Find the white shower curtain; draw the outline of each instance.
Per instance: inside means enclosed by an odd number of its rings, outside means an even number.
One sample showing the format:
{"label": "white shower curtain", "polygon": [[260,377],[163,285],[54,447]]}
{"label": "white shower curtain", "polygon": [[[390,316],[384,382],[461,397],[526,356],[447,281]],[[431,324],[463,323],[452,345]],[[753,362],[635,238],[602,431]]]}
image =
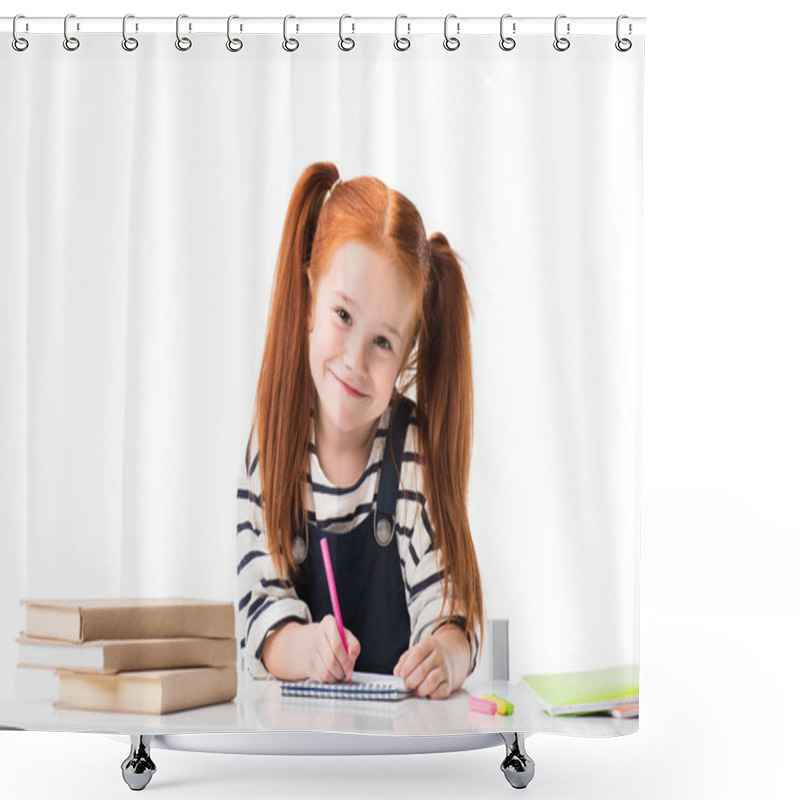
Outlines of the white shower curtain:
{"label": "white shower curtain", "polygon": [[573,35],[568,51],[555,50],[552,32],[518,36],[513,51],[499,49],[497,34],[463,35],[458,50],[446,52],[440,35],[419,35],[405,53],[395,49],[391,32],[359,34],[350,53],[337,48],[337,34],[300,36],[296,53],[283,50],[280,34],[246,36],[240,53],[225,49],[224,21],[215,34],[194,35],[191,49],[178,51],[174,33],[141,33],[136,51],[121,49],[119,34],[85,33],[74,53],[64,49],[62,34],[31,34],[26,52],[2,45],[0,379],[3,694],[12,691],[16,658],[13,639],[24,626],[20,598],[185,596],[236,601],[235,482],[250,428],[278,243],[291,190],[304,168],[315,161],[334,161],[344,179],[371,174],[411,198],[430,232],[443,231],[462,260],[471,301],[475,408],[469,511],[489,618],[509,619],[511,680],[525,673],[598,668],[638,662],[642,36],[625,53],[616,48],[614,27],[601,34]]}

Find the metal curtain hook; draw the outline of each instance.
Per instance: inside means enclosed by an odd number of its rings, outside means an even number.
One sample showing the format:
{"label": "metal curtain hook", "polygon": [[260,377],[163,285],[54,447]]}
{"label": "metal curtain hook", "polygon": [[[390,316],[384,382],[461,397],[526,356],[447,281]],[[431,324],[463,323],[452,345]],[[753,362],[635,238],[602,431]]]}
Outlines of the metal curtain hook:
{"label": "metal curtain hook", "polygon": [[136,50],[138,47],[139,43],[137,39],[133,37],[129,37],[127,34],[127,20],[135,17],[131,14],[128,14],[123,17],[122,30],[122,42],[121,44],[122,48],[129,52]]}
{"label": "metal curtain hook", "polygon": [[[621,22],[624,19],[628,19],[628,15],[621,15],[617,18],[616,25],[616,39],[615,46],[618,51],[622,52],[626,52],[630,50],[632,46],[631,40],[627,38],[621,38],[620,34]],[[628,29],[629,27],[628,34],[632,33],[632,27],[629,22]]]}
{"label": "metal curtain hook", "polygon": [[[407,15],[398,15],[395,19],[395,36],[394,47],[399,51],[405,51],[412,45],[409,38],[399,36],[399,19],[407,19]],[[410,23],[407,23],[408,32],[410,35]]]}
{"label": "metal curtain hook", "polygon": [[[559,20],[568,18],[564,14],[560,14],[555,17],[554,26],[554,35],[555,39],[554,44],[555,49],[561,52],[565,51],[570,48],[570,43],[569,39],[559,36],[558,29]],[[567,36],[570,32],[570,24],[568,21],[567,26]]]}
{"label": "metal curtain hook", "polygon": [[[505,14],[501,17],[500,24],[500,40],[499,47],[505,51],[513,50],[516,45],[515,39],[504,36],[504,24],[506,19],[512,18],[512,14]],[[515,32],[515,23],[512,28],[512,31]]]}
{"label": "metal curtain hook", "polygon": [[[288,22],[291,19],[295,19],[297,18],[291,15],[287,15],[284,19],[283,28],[283,37],[282,48],[288,52],[295,52],[299,47],[299,41],[295,38],[290,38],[287,36]],[[295,29],[299,31],[299,26]]]}
{"label": "metal curtain hook", "polygon": [[176,48],[182,51],[186,51],[192,47],[192,41],[187,37],[181,36],[180,29],[180,23],[181,19],[188,18],[188,14],[179,14],[176,20],[176,42],[175,44]]}
{"label": "metal curtain hook", "polygon": [[66,50],[71,51],[77,50],[80,45],[80,41],[77,38],[68,36],[68,20],[77,16],[74,14],[66,14],[64,21],[64,40],[63,45]]}
{"label": "metal curtain hook", "polygon": [[[349,51],[353,49],[355,45],[355,43],[353,39],[349,37],[343,37],[343,23],[345,19],[352,19],[351,15],[345,14],[340,17],[339,22],[339,40],[338,45],[341,50],[345,51]],[[355,32],[355,24],[352,22],[352,32]]]}
{"label": "metal curtain hook", "polygon": [[16,51],[21,52],[27,49],[29,45],[28,40],[17,35],[17,20],[26,18],[20,14],[14,17],[12,27],[12,33],[13,37],[12,42],[12,46]]}
{"label": "metal curtain hook", "polygon": [[240,18],[236,15],[232,15],[228,17],[227,26],[227,37],[226,48],[231,52],[237,52],[241,50],[243,46],[241,39],[231,37],[231,21]]}
{"label": "metal curtain hook", "polygon": [[[460,40],[457,38],[448,36],[448,23],[450,19],[456,19],[456,14],[449,14],[445,17],[444,24],[444,39],[443,46],[449,51],[456,51],[460,46]],[[460,23],[457,23],[456,29],[456,33],[460,33]]]}

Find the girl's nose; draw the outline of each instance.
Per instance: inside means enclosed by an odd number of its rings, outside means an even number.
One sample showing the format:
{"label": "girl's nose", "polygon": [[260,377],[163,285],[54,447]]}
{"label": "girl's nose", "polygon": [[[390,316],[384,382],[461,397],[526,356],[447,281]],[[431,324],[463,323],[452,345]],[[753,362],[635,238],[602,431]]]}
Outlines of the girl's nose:
{"label": "girl's nose", "polygon": [[365,343],[355,336],[350,336],[348,344],[345,353],[345,364],[352,372],[358,375],[363,375],[366,371],[366,348]]}

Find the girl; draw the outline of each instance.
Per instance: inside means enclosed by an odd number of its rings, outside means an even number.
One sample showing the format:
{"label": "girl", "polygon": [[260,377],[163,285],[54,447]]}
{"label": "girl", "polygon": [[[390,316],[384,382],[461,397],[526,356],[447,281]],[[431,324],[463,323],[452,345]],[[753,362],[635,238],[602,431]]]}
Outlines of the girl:
{"label": "girl", "polygon": [[[482,588],[467,515],[467,492],[472,429],[472,389],[468,296],[458,260],[442,233],[427,239],[419,212],[409,200],[371,176],[341,182],[335,165],[317,162],[305,170],[292,193],[281,239],[252,429],[238,491],[238,616],[244,660],[253,676],[333,682],[349,679],[354,669],[398,675],[420,697],[444,698],[459,687],[475,666],[483,630]],[[328,540],[347,642],[346,649],[333,616],[320,550],[321,538]],[[415,385],[417,404],[403,394]]]}

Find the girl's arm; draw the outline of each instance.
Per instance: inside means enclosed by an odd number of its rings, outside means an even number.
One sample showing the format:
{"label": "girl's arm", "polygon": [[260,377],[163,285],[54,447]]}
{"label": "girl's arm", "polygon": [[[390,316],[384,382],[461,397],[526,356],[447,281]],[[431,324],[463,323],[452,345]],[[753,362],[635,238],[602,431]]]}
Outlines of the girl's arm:
{"label": "girl's arm", "polygon": [[418,696],[439,699],[447,697],[453,692],[460,688],[469,673],[472,660],[470,646],[464,633],[458,625],[446,624],[424,638],[416,645],[405,652],[399,659],[394,671],[395,675],[402,677],[407,688],[414,691]]}
{"label": "girl's arm", "polygon": [[237,491],[237,571],[239,592],[237,618],[242,655],[248,672],[255,677],[274,677],[284,680],[311,679],[324,682],[337,682],[351,677],[356,659],[360,652],[360,643],[349,631],[345,631],[348,642],[349,655],[344,649],[336,622],[332,615],[314,624],[307,605],[299,599],[293,587],[285,585],[276,571],[263,533],[260,500],[261,487],[257,459],[248,452],[240,473]]}
{"label": "girl's arm", "polygon": [[360,644],[353,634],[345,629],[348,647],[347,653],[342,642],[337,623],[332,615],[327,615],[321,622],[306,624],[288,622],[267,638],[263,648],[262,659],[265,667],[273,676],[281,680],[301,680],[307,678],[322,682],[339,682],[352,677],[355,663],[360,651]]}
{"label": "girl's arm", "polygon": [[260,503],[260,481],[256,455],[243,459],[237,487],[237,625],[240,649],[247,672],[254,677],[263,678],[270,676],[264,666],[263,648],[275,632],[290,621],[299,623],[312,621],[308,606],[300,600],[292,587],[285,586],[273,565],[262,528],[262,519]]}

